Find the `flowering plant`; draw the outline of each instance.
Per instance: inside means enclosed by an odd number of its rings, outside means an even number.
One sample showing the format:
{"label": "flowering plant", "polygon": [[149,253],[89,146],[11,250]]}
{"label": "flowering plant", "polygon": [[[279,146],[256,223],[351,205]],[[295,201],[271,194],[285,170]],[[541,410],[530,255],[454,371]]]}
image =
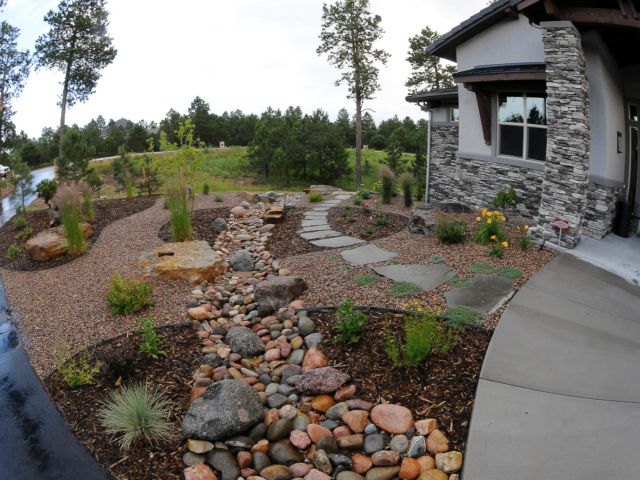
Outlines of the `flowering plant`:
{"label": "flowering plant", "polygon": [[474,238],[477,243],[483,244],[487,244],[491,242],[506,243],[506,233],[504,227],[506,220],[505,216],[498,210],[491,211],[484,208],[481,211],[481,215],[476,217],[476,222],[480,224],[480,225],[476,231]]}

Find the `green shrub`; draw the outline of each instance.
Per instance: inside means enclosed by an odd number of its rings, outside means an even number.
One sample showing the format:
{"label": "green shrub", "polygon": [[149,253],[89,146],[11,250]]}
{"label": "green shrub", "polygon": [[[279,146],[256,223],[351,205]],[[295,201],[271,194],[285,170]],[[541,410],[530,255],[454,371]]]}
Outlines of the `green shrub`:
{"label": "green shrub", "polygon": [[91,195],[91,191],[83,191],[82,198],[82,215],[87,222],[92,223],[95,219],[95,212],[93,206]]}
{"label": "green shrub", "polygon": [[442,320],[445,325],[456,330],[462,330],[477,326],[480,320],[480,314],[476,311],[468,307],[461,306],[449,308],[441,314]]}
{"label": "green shrub", "polygon": [[462,243],[465,238],[465,234],[467,226],[465,221],[456,218],[451,215],[441,214],[436,217],[435,235],[441,243],[452,244]]}
{"label": "green shrub", "polygon": [[172,430],[171,425],[167,420],[170,412],[170,403],[164,397],[162,393],[145,383],[124,386],[120,389],[112,392],[109,400],[102,405],[98,413],[99,422],[106,432],[116,437],[116,442],[122,450],[127,450],[139,441],[143,441],[152,444],[156,444],[166,440],[170,435]]}
{"label": "green shrub", "polygon": [[205,182],[202,187],[202,194],[205,195],[209,195],[210,191],[210,186],[209,184]]}
{"label": "green shrub", "polygon": [[381,194],[382,202],[386,204],[390,203],[392,199],[394,191],[394,185],[395,175],[391,169],[386,165],[382,164],[380,167],[380,175],[382,184],[381,189]]}
{"label": "green shrub", "polygon": [[514,279],[520,278],[523,274],[520,270],[514,267],[509,266],[505,266],[497,269],[495,271],[496,274],[502,276],[509,278]]}
{"label": "green shrub", "polygon": [[412,194],[412,189],[414,182],[414,177],[410,173],[406,172],[401,175],[400,180],[403,192],[404,204],[407,208],[411,207],[413,203]]}
{"label": "green shrub", "polygon": [[18,256],[22,251],[22,248],[15,244],[10,244],[7,249],[7,250],[6,254],[7,258],[14,258]]}
{"label": "green shrub", "polygon": [[438,255],[431,255],[429,259],[430,263],[435,264],[439,264],[443,262],[444,260],[444,258],[442,256]]}
{"label": "green shrub", "polygon": [[126,176],[125,181],[126,197],[128,198],[132,198],[134,193],[134,188],[135,184],[134,179],[132,176]]}
{"label": "green shrub", "polygon": [[221,203],[224,202],[224,197],[220,194],[216,194],[214,197],[215,202]]}
{"label": "green shrub", "polygon": [[422,289],[417,285],[413,283],[404,281],[395,282],[394,283],[389,291],[389,295],[396,297],[401,297],[405,296],[422,291]]}
{"label": "green shrub", "polygon": [[376,225],[383,226],[389,225],[390,223],[390,222],[387,218],[383,217],[377,217],[375,220]]}
{"label": "green shrub", "polygon": [[138,347],[140,351],[145,353],[149,357],[153,359],[157,359],[161,356],[167,356],[166,352],[160,349],[159,344],[160,337],[157,332],[151,319],[146,316],[138,321],[143,329],[141,329],[142,341]]}
{"label": "green shrub", "polygon": [[323,195],[319,192],[315,191],[308,193],[308,198],[309,202],[315,203],[320,202],[323,200]]}
{"label": "green shrub", "polygon": [[371,193],[363,184],[358,191],[357,194],[358,195],[359,195],[361,199],[365,200],[370,198]]}
{"label": "green shrub", "polygon": [[372,285],[376,283],[379,279],[380,278],[376,275],[370,274],[367,275],[357,276],[354,279],[354,283],[357,285],[361,286]]}
{"label": "green shrub", "polygon": [[522,251],[526,251],[530,247],[532,243],[531,238],[527,235],[525,233],[525,235],[519,238],[518,243],[519,247]]}
{"label": "green shrub", "polygon": [[354,205],[358,206],[362,205],[363,201],[362,197],[361,197],[357,194],[353,197],[353,201],[352,199]]}
{"label": "green shrub", "polygon": [[107,300],[114,314],[130,314],[135,313],[153,305],[152,296],[152,287],[148,282],[122,278],[120,275],[116,274],[111,281],[107,295]]}
{"label": "green shrub", "polygon": [[64,361],[64,358],[68,357],[68,351],[56,351],[54,355],[56,369],[63,379],[69,388],[75,388],[84,385],[95,383],[95,377],[100,371],[101,365],[98,361],[93,365],[89,364],[88,356],[86,352],[79,354]]}
{"label": "green shrub", "polygon": [[51,179],[42,179],[36,186],[36,191],[38,198],[42,198],[46,205],[50,208],[50,203],[56,194],[58,186],[55,180]]}
{"label": "green shrub", "polygon": [[472,273],[477,274],[489,274],[494,272],[494,268],[491,264],[484,262],[478,262],[480,263],[475,263],[470,265],[468,270]]}
{"label": "green shrub", "polygon": [[21,215],[16,215],[18,216],[15,216],[12,222],[14,230],[20,230],[26,227],[27,225],[27,218]]}
{"label": "green shrub", "polygon": [[31,236],[33,232],[33,228],[31,226],[27,225],[22,229],[15,235],[18,240],[24,241],[28,239]]}
{"label": "green shrub", "polygon": [[517,196],[515,189],[511,185],[507,190],[501,191],[497,193],[495,198],[491,202],[493,208],[499,210],[506,208],[516,208],[517,204],[520,200]]}
{"label": "green shrub", "polygon": [[503,258],[505,254],[505,250],[502,246],[498,245],[494,245],[490,247],[488,254],[499,259]]}
{"label": "green shrub", "polygon": [[400,366],[402,363],[402,353],[400,349],[399,340],[390,327],[388,323],[385,327],[385,352],[391,361],[394,366]]}
{"label": "green shrub", "polygon": [[347,298],[341,302],[336,312],[338,320],[335,327],[336,332],[335,341],[339,343],[350,344],[354,344],[359,341],[363,331],[364,325],[369,317],[362,312],[356,309],[351,299]]}

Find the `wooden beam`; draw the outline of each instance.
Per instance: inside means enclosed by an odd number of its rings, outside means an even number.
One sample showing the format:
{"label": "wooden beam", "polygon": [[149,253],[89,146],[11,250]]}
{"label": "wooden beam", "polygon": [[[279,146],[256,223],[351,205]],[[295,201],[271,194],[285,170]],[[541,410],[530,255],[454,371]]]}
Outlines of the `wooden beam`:
{"label": "wooden beam", "polygon": [[525,0],[521,2],[517,5],[518,12],[526,9],[533,5],[542,1],[543,0]]}
{"label": "wooden beam", "polygon": [[544,0],[544,5],[546,13],[550,16],[558,20],[564,20],[569,21],[575,24],[590,25],[602,25],[625,28],[636,29],[640,29],[640,19],[632,3],[628,0],[622,0],[620,5],[624,4],[624,10],[601,8],[574,7],[560,8],[554,0]]}
{"label": "wooden beam", "polygon": [[625,18],[631,17],[637,20],[639,17],[638,13],[632,1],[630,0],[618,0],[618,4],[619,4],[622,15]]}
{"label": "wooden beam", "polygon": [[454,81],[457,83],[469,84],[476,83],[495,82],[502,81],[523,81],[527,80],[540,81],[546,80],[546,72],[542,71],[538,72],[511,72],[488,74],[482,74],[454,77]]}
{"label": "wooden beam", "polygon": [[544,3],[544,8],[546,13],[551,16],[558,19],[562,18],[562,15],[561,10],[555,2],[554,0],[544,0],[543,5]]}
{"label": "wooden beam", "polygon": [[477,85],[465,85],[465,87],[475,93],[484,139],[486,145],[491,145],[491,93],[478,87]]}

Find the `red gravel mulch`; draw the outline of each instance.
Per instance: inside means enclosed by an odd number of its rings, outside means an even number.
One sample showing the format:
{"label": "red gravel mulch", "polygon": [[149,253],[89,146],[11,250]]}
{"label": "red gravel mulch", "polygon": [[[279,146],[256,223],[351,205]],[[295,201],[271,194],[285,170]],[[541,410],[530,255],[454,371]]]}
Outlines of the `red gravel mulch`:
{"label": "red gravel mulch", "polygon": [[[221,207],[212,209],[196,210],[192,216],[192,225],[194,236],[194,240],[205,240],[212,245],[217,239],[219,232],[215,232],[212,227],[213,221],[218,218],[228,219],[230,212],[230,208]],[[169,222],[163,225],[158,233],[159,238],[166,242],[172,242],[171,226]]]}
{"label": "red gravel mulch", "polygon": [[[177,480],[182,478],[183,465],[181,459],[185,450],[180,439],[180,423],[188,406],[186,402],[191,390],[189,382],[195,369],[200,365],[202,357],[190,326],[170,326],[158,330],[162,336],[161,347],[168,355],[155,361],[138,351],[139,336],[133,332],[98,345],[88,356],[90,365],[101,362],[102,372],[96,379],[96,384],[69,389],[59,374],[54,372],[44,379],[44,386],[75,436],[89,451],[100,465],[115,478],[125,480]],[[174,428],[174,435],[166,444],[158,446],[136,445],[128,451],[121,451],[113,439],[104,432],[97,419],[97,414],[102,402],[106,401],[113,390],[118,377],[122,377],[124,383],[147,381],[159,389],[172,404],[169,419]]]}
{"label": "red gravel mulch", "polygon": [[[17,232],[13,225],[13,220],[0,227],[0,268],[17,271],[33,271],[44,270],[60,266],[75,260],[79,256],[65,255],[45,261],[34,261],[24,249],[24,241],[20,241],[16,237]],[[116,199],[94,202],[95,220],[93,224],[93,235],[87,241],[87,248],[84,253],[86,254],[99,237],[102,230],[111,223],[147,209],[154,205],[157,200],[157,196],[140,197]],[[32,236],[37,234],[49,228],[49,214],[47,209],[26,213],[27,225],[33,229]],[[19,245],[23,250],[19,255],[13,258],[7,258],[6,252],[10,244]]]}
{"label": "red gravel mulch", "polygon": [[416,419],[436,418],[440,429],[445,432],[451,443],[451,448],[463,452],[468,432],[471,413],[482,363],[493,332],[484,329],[474,328],[463,331],[456,346],[446,354],[438,354],[427,357],[425,366],[414,368],[393,366],[385,351],[385,327],[387,320],[392,329],[400,335],[402,330],[402,315],[370,312],[370,318],[365,324],[363,335],[357,345],[343,345],[331,341],[336,320],[333,313],[310,314],[327,340],[323,344],[322,349],[328,357],[330,364],[349,374],[357,387],[358,397],[374,403],[388,402],[403,405],[412,411]]}

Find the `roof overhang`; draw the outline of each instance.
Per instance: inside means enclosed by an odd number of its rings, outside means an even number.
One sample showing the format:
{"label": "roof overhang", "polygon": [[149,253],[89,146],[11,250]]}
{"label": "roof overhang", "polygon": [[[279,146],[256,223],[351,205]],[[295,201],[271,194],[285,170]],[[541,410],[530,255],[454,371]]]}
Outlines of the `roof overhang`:
{"label": "roof overhang", "polygon": [[454,73],[453,75],[455,83],[461,83],[465,84],[476,83],[503,82],[516,81],[546,81],[546,65],[543,63],[513,63],[511,64],[487,65],[478,66],[471,69]]}
{"label": "roof overhang", "polygon": [[422,104],[426,104],[428,108],[438,107],[444,105],[457,105],[458,101],[458,87],[444,88],[446,89],[433,90],[409,95],[405,98],[407,102]]}

